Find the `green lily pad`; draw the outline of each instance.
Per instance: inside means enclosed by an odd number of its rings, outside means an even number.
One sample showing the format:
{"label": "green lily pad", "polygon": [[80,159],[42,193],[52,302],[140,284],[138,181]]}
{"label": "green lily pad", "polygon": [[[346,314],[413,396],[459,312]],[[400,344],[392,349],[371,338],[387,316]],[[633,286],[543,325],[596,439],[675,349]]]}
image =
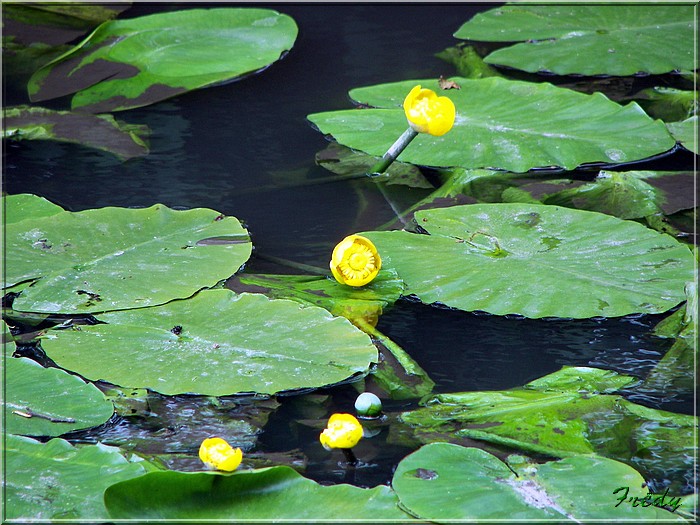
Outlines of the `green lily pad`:
{"label": "green lily pad", "polygon": [[8,434],[5,438],[5,505],[4,510],[6,519],[22,522],[57,520],[72,521],[104,521],[109,518],[103,500],[104,491],[110,485],[142,474],[146,471],[140,464],[127,461],[117,449],[101,445],[92,445],[76,448],[63,439],[55,438],[46,443],[41,443],[32,439]]}
{"label": "green lily pad", "polygon": [[664,87],[654,87],[639,92],[634,97],[650,116],[669,122],[675,122],[684,120],[696,114],[698,109],[697,100],[698,92]]}
{"label": "green lily pad", "polygon": [[387,486],[365,489],[345,484],[323,486],[302,476],[286,465],[252,470],[240,470],[230,475],[211,472],[190,473],[178,472],[152,472],[138,478],[112,485],[105,493],[105,504],[112,518],[146,520],[220,520],[294,520],[298,521],[351,519],[356,520],[386,520],[403,521],[411,518],[398,508],[396,494]]}
{"label": "green lily pad", "polygon": [[110,115],[94,115],[65,111],[56,111],[37,107],[21,106],[5,109],[2,120],[3,126],[2,137],[14,140],[53,140],[78,144],[112,153],[122,160],[128,160],[132,158],[147,155],[149,150],[144,138],[148,131],[145,126],[134,126],[118,122]]}
{"label": "green lily pad", "polygon": [[[150,306],[189,296],[203,287],[212,286],[236,272],[251,254],[251,244],[247,232],[236,218],[224,216],[213,210],[201,208],[177,212],[160,204],[144,209],[133,209],[110,207],[79,212],[63,212],[36,218],[32,216],[34,210],[8,204],[8,213],[19,212],[23,220],[10,216],[6,231],[6,286],[30,280],[37,280],[22,291],[13,304],[14,310],[55,313],[84,313]],[[15,197],[10,196],[4,199],[10,203]]]}
{"label": "green lily pad", "polygon": [[346,319],[333,316],[323,309],[286,300],[271,300],[260,294],[235,294],[228,289],[203,290],[192,298],[155,307],[102,314],[98,319],[106,324],[82,326],[80,330],[54,331],[43,339],[42,347],[58,365],[92,380],[102,380],[124,387],[145,387],[167,395],[194,393],[215,396],[253,392],[270,394],[285,390],[320,387],[342,381],[356,374],[366,373],[371,363],[377,362],[377,351],[366,334],[355,328]]}
{"label": "green lily pad", "polygon": [[591,75],[604,74],[622,76],[640,73],[661,74],[679,70],[693,70],[698,68],[694,52],[695,17],[693,5],[629,4],[607,5],[507,5],[478,14],[459,28],[454,34],[456,38],[480,41],[521,42],[495,51],[484,58],[487,63],[507,66],[530,72],[547,71],[562,75],[574,74]]}
{"label": "green lily pad", "polygon": [[571,207],[610,214],[623,219],[635,219],[661,213],[672,214],[685,209],[692,209],[695,205],[693,188],[695,176],[690,172],[667,172],[637,171],[623,172],[601,171],[593,182],[556,192],[541,199],[543,203]]}
{"label": "green lily pad", "polygon": [[423,408],[401,414],[400,418],[417,439],[424,443],[438,441],[462,442],[468,439],[477,439],[507,447],[557,457],[594,453],[628,463],[646,472],[666,477],[672,472],[686,473],[692,470],[692,462],[697,453],[694,436],[698,418],[644,407],[630,402],[610,391],[632,384],[634,379],[608,371],[581,367],[565,367],[560,371],[512,390],[439,394],[422,399]]}
{"label": "green lily pad", "polygon": [[438,303],[468,311],[485,311],[499,315],[518,314],[531,318],[550,317],[586,318],[597,316],[615,317],[637,312],[644,313],[664,312],[684,300],[683,288],[686,282],[693,279],[693,257],[688,248],[669,236],[657,233],[637,223],[622,220],[602,214],[547,205],[502,203],[458,206],[415,212],[416,222],[430,235],[420,235],[405,231],[367,232],[363,234],[373,241],[382,255],[384,268],[394,268],[406,284],[406,293],[415,295],[426,303]]}
{"label": "green lily pad", "polygon": [[675,139],[685,148],[698,155],[700,154],[700,149],[698,146],[698,141],[696,135],[696,131],[698,127],[698,117],[697,115],[680,122],[667,123],[667,127]]}
{"label": "green lily pad", "polygon": [[597,93],[588,95],[544,83],[537,84],[494,77],[479,79],[453,78],[462,88],[440,91],[437,81],[428,79],[404,81],[354,89],[349,94],[355,101],[374,108],[333,111],[308,115],[308,119],[324,133],[332,135],[340,144],[376,156],[382,156],[408,127],[401,104],[411,88],[417,84],[437,91],[453,100],[456,107],[456,119],[453,129],[441,137],[419,134],[399,156],[399,160],[419,165],[473,168],[499,168],[515,172],[524,172],[536,167],[560,166],[569,170],[586,163],[619,163],[642,159],[665,152],[676,144],[661,121],[654,121],[635,103],[622,106]]}
{"label": "green lily pad", "polygon": [[[675,520],[682,521],[681,517],[652,503],[661,501],[650,496],[647,505],[632,505],[636,496],[642,501],[650,492],[643,489],[645,479],[629,466],[609,459],[593,456],[574,457],[542,464],[521,464],[511,468],[494,456],[480,449],[442,443],[432,443],[424,446],[400,461],[391,483],[399,498],[401,507],[418,518],[440,523],[450,523],[456,520],[489,520],[572,521],[580,523],[584,520]],[[680,499],[665,497],[664,503],[680,504]]]}
{"label": "green lily pad", "polygon": [[288,16],[269,9],[245,8],[215,8],[183,10],[103,23],[92,34],[70,51],[41,68],[30,79],[28,87],[30,98],[33,102],[51,99],[75,93],[72,99],[72,108],[98,113],[122,110],[144,106],[192,90],[239,78],[267,67],[293,46],[298,30],[294,20]]}
{"label": "green lily pad", "polygon": [[25,219],[29,218],[50,217],[66,210],[42,197],[31,194],[17,194],[4,197],[4,213],[3,217],[5,225],[13,224]]}
{"label": "green lily pad", "polygon": [[5,388],[5,428],[9,433],[33,436],[57,436],[75,430],[93,427],[104,423],[113,415],[114,407],[94,385],[85,382],[78,377],[55,368],[45,368],[28,358],[5,358],[6,383]]}

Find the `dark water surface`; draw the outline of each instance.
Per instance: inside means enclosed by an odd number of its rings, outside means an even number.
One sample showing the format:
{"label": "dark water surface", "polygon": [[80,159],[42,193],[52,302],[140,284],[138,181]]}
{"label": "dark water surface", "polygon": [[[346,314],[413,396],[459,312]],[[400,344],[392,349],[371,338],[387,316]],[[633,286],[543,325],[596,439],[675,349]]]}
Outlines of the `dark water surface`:
{"label": "dark water surface", "polygon": [[[433,55],[457,42],[451,35],[465,20],[495,4],[382,4],[333,5],[259,4],[293,16],[299,27],[299,37],[291,52],[264,72],[238,82],[189,93],[149,107],[117,113],[118,119],[148,125],[152,130],[150,155],[121,164],[108,154],[66,144],[47,142],[7,142],[4,153],[4,189],[8,194],[35,193],[73,211],[106,206],[141,207],[159,203],[178,208],[207,207],[242,219],[251,232],[256,252],[326,268],[333,246],[345,235],[384,224],[394,216],[391,208],[370,179],[280,189],[265,189],[279,183],[319,180],[334,175],[315,164],[314,156],[329,144],[307,121],[306,114],[352,107],[347,93],[350,88],[413,78],[433,78],[454,75],[454,69]],[[408,351],[435,381],[438,393],[513,388],[569,365],[588,365],[644,377],[671,344],[649,333],[662,316],[636,316],[620,319],[566,320],[532,320],[453,311],[403,300],[386,311],[377,327]],[[318,429],[303,423],[303,419],[324,418],[333,411],[351,411],[356,390],[348,384],[307,396],[282,397],[263,430],[250,444],[247,452],[266,451],[306,458],[306,476],[325,482],[349,481],[368,486],[388,482],[397,461],[411,451],[397,444],[387,444],[385,435],[362,442],[357,453],[367,464],[351,473],[337,464],[343,458],[326,453],[317,442]],[[101,439],[118,443],[167,433],[172,453],[195,454],[198,441],[189,440],[188,425],[209,428],[198,399],[186,396],[161,402],[161,417],[150,422],[119,420],[99,430],[79,435],[85,441]],[[635,401],[666,410],[692,413],[692,399],[677,399],[670,394],[665,397],[636,396]],[[138,4],[121,15],[121,19],[159,11],[187,8],[185,4]],[[426,190],[397,189],[397,198],[418,200]],[[6,91],[6,105],[27,103],[24,93]],[[271,268],[254,255],[246,270],[252,272]],[[225,412],[212,411],[212,429],[220,428]],[[412,403],[387,402],[387,411],[400,411]],[[185,412],[189,417],[174,423],[167,418]],[[67,107],[67,100],[58,100],[51,107]],[[187,467],[187,459],[172,464]]]}

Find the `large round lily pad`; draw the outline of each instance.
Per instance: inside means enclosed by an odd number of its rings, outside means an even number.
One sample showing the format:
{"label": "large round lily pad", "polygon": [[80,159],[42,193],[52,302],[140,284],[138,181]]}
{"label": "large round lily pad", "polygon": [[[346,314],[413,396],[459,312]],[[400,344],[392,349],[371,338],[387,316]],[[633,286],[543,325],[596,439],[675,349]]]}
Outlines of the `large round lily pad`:
{"label": "large round lily pad", "polygon": [[94,385],[88,384],[79,378],[57,368],[46,368],[27,358],[9,358],[5,360],[5,414],[6,430],[11,433],[33,436],[57,436],[74,430],[89,428],[105,423],[112,415],[114,411],[113,405]]}
{"label": "large round lily pad", "polygon": [[372,362],[377,362],[378,354],[369,337],[343,318],[334,317],[322,308],[311,306],[305,307],[293,301],[280,299],[272,300],[260,294],[236,294],[226,289],[204,290],[192,298],[152,308],[114,312],[98,316],[105,324],[82,326],[80,330],[55,331],[43,340],[42,347],[58,365],[92,380],[103,380],[125,387],[145,387],[164,394],[194,393],[215,396],[251,392],[270,394],[285,390],[325,386],[367,371]]}
{"label": "large round lily pad", "polygon": [[523,520],[538,521],[555,520],[581,522],[592,519],[613,522],[619,520],[683,520],[680,516],[650,504],[633,506],[630,501],[618,502],[626,491],[614,492],[619,488],[627,488],[627,497],[639,497],[641,501],[648,493],[644,478],[629,466],[609,459],[593,456],[579,456],[540,465],[521,463],[513,469],[494,456],[482,450],[444,443],[432,443],[407,456],[398,465],[391,484],[399,497],[401,507],[419,518],[441,523],[453,520]]}
{"label": "large round lily pad", "polygon": [[572,74],[595,75],[602,74],[624,76],[641,72],[655,74],[697,69],[695,50],[696,19],[693,5],[677,5],[649,4],[579,5],[570,3],[561,5],[507,5],[479,14],[461,26],[454,36],[462,39],[520,43],[494,51],[485,58],[486,63],[508,66],[531,72],[545,70],[563,75]]}
{"label": "large round lily pad", "polygon": [[635,102],[622,106],[598,93],[588,95],[544,83],[530,83],[499,78],[469,79],[457,77],[451,79],[459,84],[462,89],[441,91],[435,79],[411,80],[354,89],[350,92],[351,99],[374,108],[333,111],[308,115],[308,119],[324,133],[332,135],[340,144],[381,157],[408,127],[401,103],[413,86],[420,84],[452,99],[456,107],[456,119],[453,129],[441,137],[419,134],[399,156],[399,160],[419,165],[473,168],[500,168],[516,172],[525,172],[532,168],[556,166],[571,169],[586,163],[620,163],[646,158],[669,150],[676,144],[662,122],[652,120]]}
{"label": "large round lily pad", "polygon": [[6,228],[6,286],[30,280],[38,280],[23,291],[13,304],[14,310],[53,313],[86,313],[149,306],[192,295],[201,288],[211,286],[235,273],[250,256],[252,247],[248,234],[236,218],[224,216],[213,210],[204,208],[177,211],[160,204],[144,209],[136,209],[109,207],[78,212],[64,212],[34,217],[33,210],[40,205],[47,214],[49,207],[39,201],[27,210],[10,204],[16,196],[5,197],[10,211],[15,209]]}
{"label": "large round lily pad", "polygon": [[171,472],[153,472],[135,479],[113,485],[105,492],[105,503],[112,518],[145,520],[146,519],[167,520],[180,519],[201,522],[206,520],[245,521],[272,520],[318,521],[337,520],[383,520],[400,522],[411,518],[398,508],[396,495],[386,486],[365,489],[345,484],[324,486],[305,478],[289,467],[277,466],[258,470],[239,471],[229,475],[209,472],[195,473]]}
{"label": "large round lily pad", "polygon": [[4,482],[5,486],[5,518],[19,522],[62,520],[66,522],[104,522],[109,518],[103,500],[104,491],[110,485],[142,474],[146,471],[141,464],[128,462],[116,448],[100,445],[90,445],[77,448],[64,440],[55,438],[46,443],[41,443],[32,439],[8,434],[6,438]]}
{"label": "large round lily pad", "polygon": [[394,268],[407,285],[406,294],[416,294],[425,304],[437,302],[468,311],[479,310],[501,315],[520,314],[530,318],[553,317],[584,318],[598,316],[612,317],[636,313],[657,313],[666,311],[683,301],[685,282],[694,280],[693,257],[689,249],[670,236],[653,231],[639,224],[598,213],[547,205],[505,203],[467,205],[415,212],[416,222],[430,234],[423,235],[400,231],[365,233],[376,245],[382,257],[384,267]]}
{"label": "large round lily pad", "polygon": [[73,49],[38,70],[31,78],[28,87],[32,101],[40,101],[75,93],[71,107],[98,113],[128,109],[147,105],[195,89],[234,79],[267,67],[293,46],[298,30],[294,20],[288,16],[269,9],[247,8],[213,8],[184,10],[150,15],[137,18],[105,22]]}

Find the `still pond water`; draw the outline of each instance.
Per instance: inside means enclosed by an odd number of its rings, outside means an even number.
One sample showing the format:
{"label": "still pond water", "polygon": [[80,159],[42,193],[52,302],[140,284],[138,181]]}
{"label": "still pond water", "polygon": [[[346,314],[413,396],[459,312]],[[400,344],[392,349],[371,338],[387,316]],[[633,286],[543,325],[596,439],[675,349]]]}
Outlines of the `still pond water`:
{"label": "still pond water", "polygon": [[[7,143],[4,154],[4,190],[10,194],[34,192],[72,211],[108,206],[139,207],[160,203],[176,208],[208,207],[243,220],[251,233],[256,250],[245,271],[285,273],[258,255],[275,256],[326,268],[333,246],[347,234],[378,227],[394,217],[392,209],[373,181],[366,179],[274,189],[279,183],[318,181],[333,175],[315,164],[315,155],[327,146],[328,141],[305,120],[308,113],[350,108],[349,88],[408,79],[454,75],[454,68],[433,55],[457,42],[451,35],[465,20],[495,4],[357,5],[261,5],[292,15],[299,27],[299,36],[292,52],[264,72],[238,82],[193,92],[152,106],[116,114],[117,118],[151,127],[150,155],[121,164],[108,154],[62,143],[42,142]],[[435,382],[437,393],[513,388],[569,365],[595,366],[643,378],[671,344],[650,335],[650,330],[663,316],[635,316],[619,319],[567,320],[527,320],[448,310],[404,300],[385,311],[377,327],[410,353]],[[357,451],[364,463],[352,473],[338,465],[340,457],[326,453],[317,442],[318,429],[304,424],[304,420],[322,419],[334,411],[351,411],[357,390],[350,384],[299,396],[286,396],[255,410],[264,429],[240,444],[251,458],[262,452],[286,462],[306,463],[305,475],[322,482],[351,482],[366,486],[389,482],[395,464],[411,450],[385,440],[385,436],[363,442]],[[233,416],[255,401],[229,398],[214,402],[186,396],[171,398],[151,396],[148,417],[116,418],[100,429],[75,434],[75,441],[137,445],[139,451],[168,454],[169,466],[193,470],[201,467],[193,457],[204,432],[221,433]],[[692,399],[650,397],[630,391],[630,400],[657,408],[692,414]],[[137,4],[120,18],[191,7],[184,4]],[[394,187],[391,198],[414,203],[428,191]],[[7,91],[6,105],[27,103],[24,93]],[[388,401],[384,409],[398,412],[416,403]],[[49,105],[63,108],[64,100]]]}

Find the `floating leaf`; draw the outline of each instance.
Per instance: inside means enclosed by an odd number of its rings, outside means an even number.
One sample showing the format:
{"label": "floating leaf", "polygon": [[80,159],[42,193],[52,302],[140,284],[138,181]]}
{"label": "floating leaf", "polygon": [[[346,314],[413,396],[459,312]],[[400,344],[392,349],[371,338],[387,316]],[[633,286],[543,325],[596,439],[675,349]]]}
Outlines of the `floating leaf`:
{"label": "floating leaf", "polygon": [[34,218],[47,217],[61,213],[64,209],[42,197],[31,194],[16,194],[4,198],[4,224],[7,225],[16,223],[29,218]]}
{"label": "floating leaf", "polygon": [[654,87],[639,92],[634,97],[650,116],[661,119],[667,122],[682,121],[696,114],[697,110],[697,91],[686,91],[673,88],[663,87]]}
{"label": "floating leaf", "polygon": [[366,373],[371,363],[377,362],[377,351],[368,337],[345,319],[331,316],[327,311],[314,306],[302,307],[298,303],[286,300],[271,300],[260,294],[234,294],[229,289],[203,290],[190,299],[144,309],[119,311],[100,315],[99,320],[106,324],[84,326],[79,330],[66,330],[47,335],[41,346],[58,365],[92,380],[103,380],[124,387],[144,387],[168,395],[192,393],[214,396],[254,392],[270,394],[285,390],[320,387],[345,380],[355,374]]}
{"label": "floating leaf", "polygon": [[700,155],[700,151],[696,134],[698,126],[698,116],[694,116],[681,122],[668,123],[667,127],[675,139],[685,148],[691,151],[697,155]]}
{"label": "floating leaf", "polygon": [[[559,166],[570,170],[585,163],[619,163],[642,159],[668,151],[675,143],[662,122],[651,120],[635,102],[622,107],[599,93],[588,95],[542,83],[538,84],[497,78],[471,79],[452,77],[462,89],[442,91],[442,95],[451,98],[455,105],[457,114],[453,130],[439,138],[421,133],[399,156],[399,160],[419,165],[473,168],[500,168],[516,172],[524,172],[536,167]],[[407,128],[406,117],[400,104],[414,85],[439,90],[437,80],[411,80],[354,89],[349,94],[355,101],[378,109],[344,110],[307,115],[308,119],[324,133],[332,135],[340,144],[381,157]]]}
{"label": "floating leaf", "polygon": [[[443,443],[432,443],[424,446],[400,461],[391,483],[399,498],[401,507],[418,518],[440,523],[451,523],[457,520],[488,520],[573,521],[579,523],[589,520],[674,520],[683,521],[681,517],[654,505],[652,496],[647,505],[632,505],[635,495],[641,500],[650,492],[643,489],[646,480],[630,466],[608,459],[594,456],[569,458],[542,464],[520,464],[514,470],[494,456],[482,450]],[[667,498],[663,501],[678,503],[680,498]],[[619,502],[623,494],[633,499]]]}
{"label": "floating leaf", "polygon": [[57,436],[74,430],[89,428],[103,424],[113,415],[114,407],[94,385],[86,383],[78,377],[55,368],[45,368],[28,358],[5,358],[5,428],[9,433],[33,436]]}
{"label": "floating leaf", "polygon": [[109,518],[103,500],[104,491],[110,485],[142,474],[146,471],[140,464],[127,461],[116,449],[102,445],[92,445],[76,448],[64,440],[55,438],[46,443],[41,443],[32,439],[8,434],[5,438],[5,499],[4,518],[18,522],[59,520],[68,521],[105,521]]}
{"label": "floating leaf", "polygon": [[71,106],[95,113],[123,110],[148,105],[191,90],[238,78],[267,67],[293,46],[298,30],[293,18],[268,9],[246,8],[215,8],[211,9],[195,9],[161,13],[136,18],[106,22],[72,50],[38,70],[30,79],[28,87],[31,101],[41,101],[75,93]]}
{"label": "floating leaf", "polygon": [[[187,297],[203,287],[211,286],[235,273],[250,256],[251,244],[247,232],[236,218],[224,216],[213,210],[201,208],[177,212],[160,204],[144,209],[134,209],[110,207],[79,212],[62,212],[46,217],[33,218],[17,208],[24,220],[11,219],[6,229],[6,284],[10,285],[28,280],[38,280],[23,291],[13,304],[14,310],[57,313],[82,313],[141,307],[164,303],[172,299]],[[11,203],[14,196],[5,198]]]}
{"label": "floating leaf", "polygon": [[695,17],[693,5],[599,5],[565,5],[507,5],[478,14],[460,27],[454,35],[456,38],[480,41],[521,42],[495,51],[484,58],[487,63],[507,66],[530,72],[547,71],[562,75],[574,74],[591,75],[603,74],[621,76],[639,73],[661,74],[683,69],[693,70],[698,68],[694,52]]}
{"label": "floating leaf", "polygon": [[648,408],[637,405],[609,392],[634,382],[633,378],[618,375],[613,372],[583,367],[565,367],[560,371],[518,388],[500,391],[468,392],[433,395],[421,401],[423,408],[401,414],[400,418],[423,443],[439,440],[458,442],[468,439],[475,439],[536,453],[559,457],[594,453],[622,461],[664,477],[675,471],[686,473],[692,469],[692,459],[696,454],[694,433],[698,418]]}
{"label": "floating leaf", "polygon": [[140,126],[134,126],[118,122],[110,115],[94,115],[65,111],[56,111],[37,107],[20,106],[5,109],[2,120],[3,126],[2,137],[16,140],[52,140],[73,143],[110,152],[121,159],[126,160],[148,154],[148,147],[144,141],[144,137],[147,133],[147,128]]}
{"label": "floating leaf", "polygon": [[650,313],[664,312],[684,300],[683,286],[693,278],[693,257],[688,248],[667,235],[657,233],[637,223],[625,221],[602,214],[547,205],[506,203],[457,206],[416,212],[416,222],[430,235],[422,235],[401,231],[362,233],[372,240],[382,254],[384,268],[394,268],[406,284],[406,294],[416,294],[425,304],[437,302],[467,311],[480,310],[500,315],[519,314],[532,318],[551,317],[584,318],[598,316],[615,317],[637,312]]}
{"label": "floating leaf", "polygon": [[105,494],[105,504],[112,518],[146,520],[193,520],[199,522],[206,520],[247,521],[271,520],[320,521],[339,519],[404,521],[411,518],[398,508],[396,496],[388,486],[365,489],[346,484],[323,486],[302,476],[289,467],[276,466],[254,470],[242,470],[229,475],[210,472],[195,473],[173,472],[153,472],[132,480],[111,485]]}
{"label": "floating leaf", "polygon": [[459,46],[448,48],[441,52],[436,54],[437,57],[445,61],[454,65],[459,76],[466,78],[482,78],[496,76],[502,76],[497,70],[485,63],[472,46],[457,45]]}

